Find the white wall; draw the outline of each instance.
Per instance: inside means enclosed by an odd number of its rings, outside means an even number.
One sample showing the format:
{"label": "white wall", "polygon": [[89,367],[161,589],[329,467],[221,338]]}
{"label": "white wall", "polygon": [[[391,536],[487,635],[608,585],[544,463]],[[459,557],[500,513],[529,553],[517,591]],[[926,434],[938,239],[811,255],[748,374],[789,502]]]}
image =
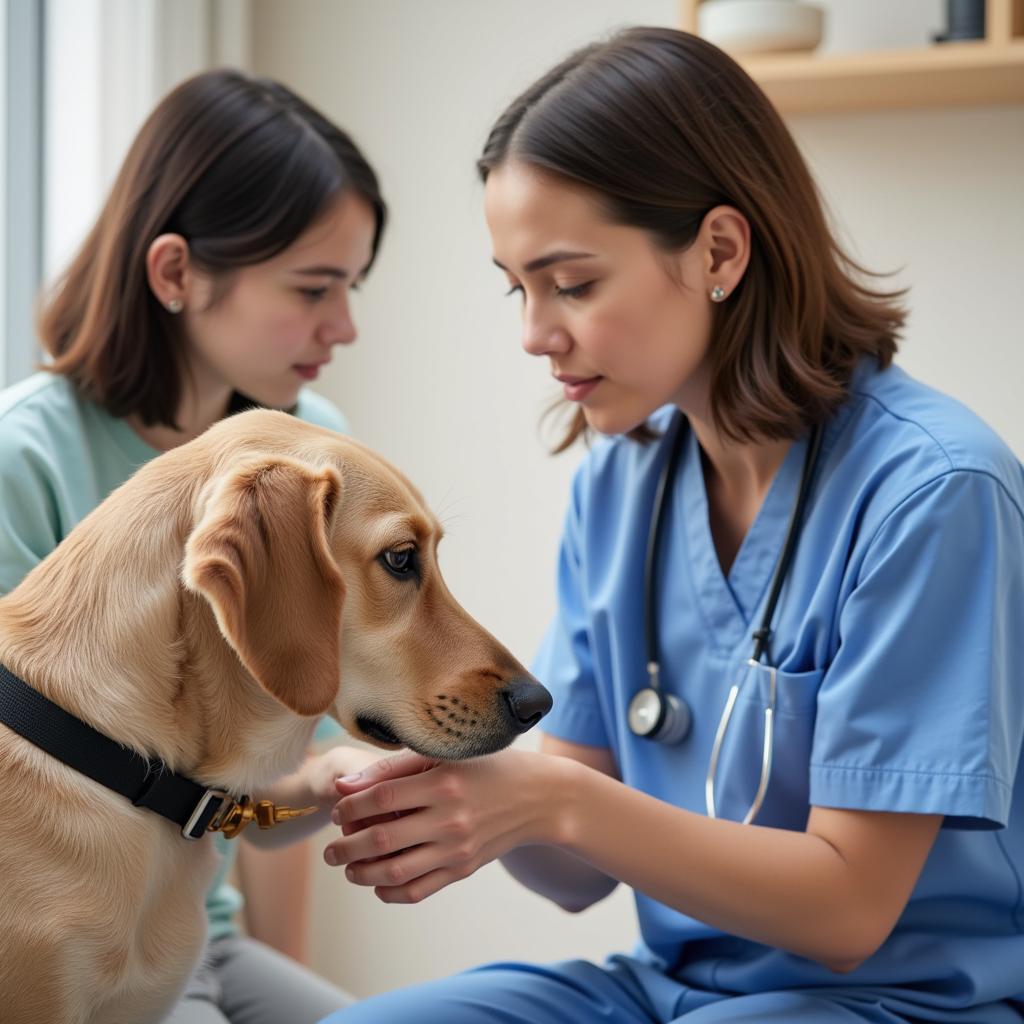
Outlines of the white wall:
{"label": "white wall", "polygon": [[[511,98],[566,51],[624,23],[675,24],[676,0],[345,0],[254,0],[254,69],[284,79],[351,130],[379,169],[394,216],[379,263],[359,300],[360,344],[340,355],[322,388],[348,412],[358,435],[400,464],[418,483],[449,525],[441,560],[452,589],[466,607],[525,659],[529,658],[552,608],[554,558],[566,489],[577,455],[548,458],[536,432],[537,419],[552,391],[544,366],[519,352],[517,303],[502,298],[502,279],[491,263],[473,165],[491,121]],[[992,422],[1018,451],[1024,454],[1024,419],[1017,396],[1024,373],[1021,321],[1021,242],[1024,230],[1024,108],[804,117],[792,125],[856,254],[876,270],[900,270],[895,282],[912,285],[912,315],[902,362],[915,373],[964,399]],[[494,866],[416,907],[388,907],[345,883],[341,873],[319,865],[314,944],[316,967],[360,995],[444,973],[489,959],[593,956],[630,946],[636,932],[631,907],[624,891],[581,917],[566,916],[518,888]],[[832,1],[827,48],[907,44],[941,28],[941,3],[919,0],[899,4],[899,23],[885,0]]]}

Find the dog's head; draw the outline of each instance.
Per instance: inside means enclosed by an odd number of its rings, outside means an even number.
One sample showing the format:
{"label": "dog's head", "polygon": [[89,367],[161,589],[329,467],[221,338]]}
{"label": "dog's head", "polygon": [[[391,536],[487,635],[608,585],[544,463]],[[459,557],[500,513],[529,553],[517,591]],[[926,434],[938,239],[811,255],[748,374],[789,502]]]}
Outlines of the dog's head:
{"label": "dog's head", "polygon": [[551,706],[550,695],[514,658],[457,604],[443,581],[436,558],[441,527],[411,484],[387,462],[358,443],[278,413],[250,411],[211,429],[205,443],[216,446],[215,470],[200,495],[182,573],[186,587],[207,601],[223,636],[253,680],[289,710],[305,717],[330,713],[354,735],[388,748],[407,746],[427,756],[454,759],[497,751],[537,722]]}

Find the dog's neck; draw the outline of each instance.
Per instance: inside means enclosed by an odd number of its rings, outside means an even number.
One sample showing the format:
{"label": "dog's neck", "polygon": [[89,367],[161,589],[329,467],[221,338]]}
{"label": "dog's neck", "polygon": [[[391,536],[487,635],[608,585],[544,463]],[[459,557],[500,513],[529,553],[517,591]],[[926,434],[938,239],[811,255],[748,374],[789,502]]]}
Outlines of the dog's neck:
{"label": "dog's neck", "polygon": [[316,724],[289,714],[251,678],[220,634],[208,605],[182,588],[178,575],[190,523],[159,520],[113,495],[114,515],[123,528],[116,536],[88,518],[0,604],[0,661],[49,699],[103,733],[206,785],[225,786],[237,792],[252,792],[298,765]]}

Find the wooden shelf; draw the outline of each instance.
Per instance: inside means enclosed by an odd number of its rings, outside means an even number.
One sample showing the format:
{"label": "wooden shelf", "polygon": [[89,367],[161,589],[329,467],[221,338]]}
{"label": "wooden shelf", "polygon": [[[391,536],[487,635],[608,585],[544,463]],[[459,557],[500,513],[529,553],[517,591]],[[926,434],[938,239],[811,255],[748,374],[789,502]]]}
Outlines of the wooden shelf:
{"label": "wooden shelf", "polygon": [[[739,56],[740,62],[784,114],[898,108],[1017,103],[1024,104],[1024,0],[987,0],[985,40],[939,44],[921,49],[829,54],[801,53]],[[681,28],[697,31],[697,0],[681,0]]]}

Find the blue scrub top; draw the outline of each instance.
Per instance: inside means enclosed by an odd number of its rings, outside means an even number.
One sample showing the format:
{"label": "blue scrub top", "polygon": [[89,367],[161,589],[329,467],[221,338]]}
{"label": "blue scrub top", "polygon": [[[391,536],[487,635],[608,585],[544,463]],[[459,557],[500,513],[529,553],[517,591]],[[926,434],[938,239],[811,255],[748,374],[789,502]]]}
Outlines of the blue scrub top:
{"label": "blue scrub top", "polygon": [[[884,947],[855,971],[840,976],[805,958],[729,936],[637,893],[642,957],[689,984],[731,994],[810,986],[869,989],[922,1019],[943,1019],[943,1012],[1024,995],[1024,790],[1021,759],[1024,708],[1024,468],[997,436],[970,411],[893,367],[883,371],[866,359],[853,378],[849,398],[828,424],[801,535],[775,615],[769,657],[779,670],[773,771],[757,824],[802,831],[811,805],[881,811],[943,814],[947,818],[906,909]],[[768,671],[746,666],[797,491],[807,440],[793,443],[729,572],[723,577],[710,531],[699,447],[690,431],[666,507],[658,567],[657,611],[663,687],[685,699],[693,711],[693,730],[679,745],[667,746],[632,736],[627,723],[627,704],[647,682],[644,637],[644,556],[655,488],[666,454],[663,443],[643,445],[621,437],[598,442],[576,474],[559,563],[559,608],[533,667],[556,700],[544,728],[555,737],[611,749],[624,782],[669,803],[704,815],[704,784],[714,736],[731,685],[744,682],[721,754],[716,792],[718,816],[742,819],[758,786]],[[663,430],[673,410],[663,409],[652,422]]]}

